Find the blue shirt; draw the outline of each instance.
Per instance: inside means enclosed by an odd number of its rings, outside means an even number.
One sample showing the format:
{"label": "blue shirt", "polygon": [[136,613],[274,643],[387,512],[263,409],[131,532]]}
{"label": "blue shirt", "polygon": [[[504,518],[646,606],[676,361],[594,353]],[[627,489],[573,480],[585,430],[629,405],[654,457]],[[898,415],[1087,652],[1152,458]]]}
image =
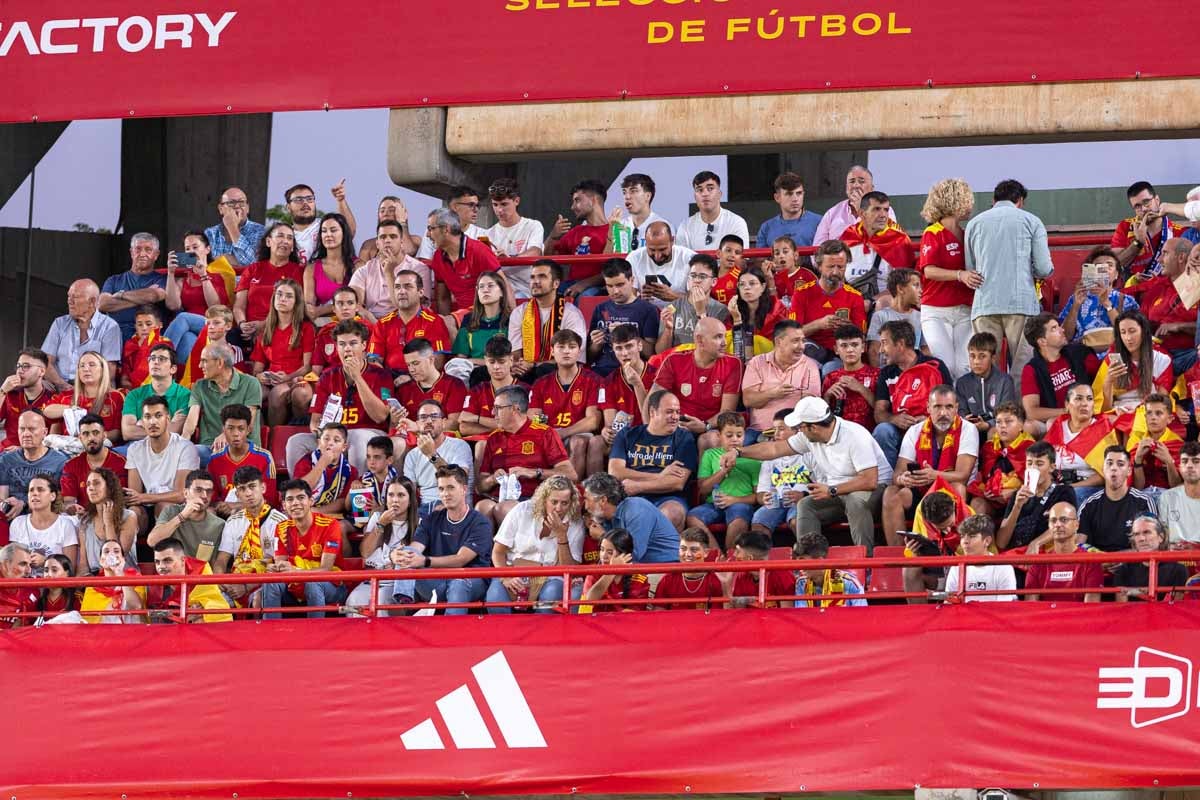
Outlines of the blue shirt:
{"label": "blue shirt", "polygon": [[[631,324],[638,328],[642,337],[646,338],[657,339],[659,331],[659,309],[647,301],[639,298],[630,303],[622,305],[612,300],[608,300],[597,307],[592,315],[591,330],[605,330],[606,334],[603,348],[591,368],[600,375],[608,375],[619,366],[612,348],[611,339],[607,332],[618,325]],[[585,338],[585,342],[589,342],[591,338]]]}
{"label": "blue shirt", "polygon": [[965,236],[965,268],[982,274],[984,282],[975,292],[971,315],[972,321],[982,316],[1011,314],[1033,316],[1040,312],[1041,304],[1035,288],[1035,280],[1051,276],[1053,269],[1045,227],[1040,219],[1009,201],[1000,201],[973,219],[967,226]]}
{"label": "blue shirt", "polygon": [[[1096,329],[1111,329],[1113,325],[1108,315],[1101,306],[1099,298],[1089,292],[1082,302],[1077,321],[1074,336],[1069,340],[1073,343],[1081,342],[1085,334]],[[1116,290],[1111,290],[1109,294],[1110,303],[1119,313],[1138,308],[1138,303],[1132,296],[1126,295]],[[1074,305],[1075,299],[1073,293],[1068,298],[1058,317],[1059,324],[1064,324]]]}
{"label": "blue shirt", "polygon": [[224,256],[229,256],[236,265],[247,266],[258,260],[258,252],[266,231],[265,225],[247,219],[240,227],[240,237],[237,244],[232,244],[222,223],[207,228],[205,232],[211,244],[210,262]]}
{"label": "blue shirt", "polygon": [[474,509],[470,509],[462,520],[455,522],[450,521],[447,510],[443,509],[432,513],[420,522],[413,540],[424,545],[424,554],[431,557],[456,555],[463,546],[477,554],[465,567],[490,567],[493,541],[492,527],[487,519]]}
{"label": "blue shirt", "polygon": [[55,366],[62,378],[69,382],[74,380],[78,359],[84,352],[98,352],[105,360],[120,363],[122,355],[122,341],[120,327],[110,316],[96,311],[89,322],[85,340],[81,343],[76,320],[69,315],[60,316],[53,321],[42,345],[42,350],[56,359]]}
{"label": "blue shirt", "polygon": [[606,524],[606,529],[623,528],[629,531],[634,541],[633,559],[639,563],[669,563],[678,561],[679,535],[673,525],[653,504],[641,497],[628,497],[618,505],[613,519]]}
{"label": "blue shirt", "polygon": [[[102,292],[110,295],[123,291],[134,291],[153,287],[166,288],[166,276],[155,271],[145,274],[138,274],[128,270],[117,275],[111,276],[103,282]],[[134,335],[135,329],[134,324],[137,312],[137,305],[129,308],[113,312],[109,316],[117,322],[120,327],[121,335],[123,340],[128,340]]]}
{"label": "blue shirt", "polygon": [[755,245],[760,248],[770,248],[775,240],[781,236],[790,236],[795,242],[798,247],[811,246],[822,217],[810,211],[805,210],[798,219],[784,220],[781,214],[767,220],[761,224],[755,239]]}
{"label": "blue shirt", "polygon": [[[615,435],[609,459],[620,459],[633,471],[657,474],[673,463],[678,462],[689,469],[694,477],[697,471],[699,459],[696,441],[693,435],[683,427],[679,427],[669,435],[659,436],[650,433],[647,424],[625,427]],[[681,493],[640,494],[650,500],[674,496]]]}
{"label": "blue shirt", "polygon": [[27,461],[21,448],[0,455],[0,484],[8,486],[10,495],[23,501],[27,499],[28,481],[39,473],[47,473],[56,477],[60,476],[64,465],[68,459],[66,455],[54,449],[48,449],[45,455],[36,461]]}

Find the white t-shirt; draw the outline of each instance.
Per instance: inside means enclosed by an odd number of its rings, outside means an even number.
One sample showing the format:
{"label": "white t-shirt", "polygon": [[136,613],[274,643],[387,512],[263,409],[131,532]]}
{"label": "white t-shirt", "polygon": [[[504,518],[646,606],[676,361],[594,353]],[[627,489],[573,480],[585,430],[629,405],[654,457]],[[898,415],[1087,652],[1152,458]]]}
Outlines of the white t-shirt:
{"label": "white t-shirt", "polygon": [[1096,472],[1089,466],[1085,460],[1066,446],[1084,430],[1082,429],[1078,432],[1072,432],[1068,424],[1064,423],[1062,429],[1063,446],[1055,448],[1056,452],[1056,465],[1059,470],[1067,471],[1074,470],[1080,480],[1085,480],[1094,476]]}
{"label": "white t-shirt", "polygon": [[1157,501],[1159,517],[1166,527],[1170,542],[1182,541],[1200,543],[1200,500],[1188,498],[1184,486],[1180,485],[1167,490],[1160,495]]}
{"label": "white t-shirt", "polygon": [[130,445],[127,453],[126,462],[128,470],[137,470],[146,494],[157,494],[174,491],[177,471],[191,471],[199,468],[199,456],[195,445],[172,432],[168,443],[161,453],[153,453],[149,439],[142,439]]}
{"label": "white t-shirt", "polygon": [[[55,520],[47,529],[38,529],[33,526],[31,515],[26,514],[16,518],[11,524],[9,536],[11,542],[23,544],[35,552],[45,556],[63,553],[65,547],[78,545],[77,521],[72,516],[58,514]],[[42,574],[43,570],[37,570],[35,577]]]}
{"label": "white t-shirt", "polygon": [[857,477],[860,472],[873,467],[877,468],[877,484],[882,485],[891,484],[893,471],[878,443],[864,427],[852,421],[836,418],[829,443],[812,442],[800,432],[789,438],[788,442],[794,452],[801,454],[810,453],[809,461],[815,482],[831,485],[839,485]]}
{"label": "white t-shirt", "polygon": [[[426,260],[432,259],[435,249],[431,239],[426,234],[422,239],[421,245],[415,258]],[[479,239],[481,235],[485,235],[487,231],[479,226],[472,224],[462,231],[468,238]]]}
{"label": "white t-shirt", "polygon": [[[979,448],[979,433],[977,428],[964,420],[961,429],[961,436],[958,449],[958,455],[968,455],[978,458]],[[898,455],[912,462],[916,462],[916,447],[923,425],[913,425],[906,431],[899,450]]]}
{"label": "white t-shirt", "polygon": [[[557,565],[557,542],[554,536],[540,537],[544,524],[533,517],[533,500],[519,502],[505,517],[493,540],[509,547],[506,566],[511,566],[516,559],[535,561],[544,566]],[[581,520],[576,520],[568,525],[567,536],[570,552],[577,563],[582,561],[583,538],[586,534]]]}
{"label": "white t-shirt", "polygon": [[319,241],[319,231],[321,220],[319,217],[304,229],[293,227],[296,250],[301,262],[306,264],[311,261]]}
{"label": "white t-shirt", "polygon": [[649,214],[641,225],[636,225],[632,216],[627,213],[622,216],[620,222],[631,230],[631,243],[635,232],[638,241],[637,246],[631,249],[637,249],[644,246],[646,230],[651,224],[657,221],[668,222],[665,218],[651,210]]}
{"label": "white t-shirt", "polygon": [[[243,509],[233,513],[225,523],[217,552],[225,553],[235,557],[250,524]],[[287,516],[277,509],[271,509],[260,525],[260,537],[264,558],[273,558],[277,543],[276,530],[279,524],[287,520]]]}
{"label": "white t-shirt", "polygon": [[[531,247],[541,248],[545,237],[542,222],[528,218],[521,218],[518,223],[510,227],[504,227],[498,222],[486,231],[486,235],[501,259],[506,256],[515,257]],[[503,273],[517,298],[527,300],[530,296],[530,266],[502,267]]]}
{"label": "white t-shirt", "polygon": [[392,550],[406,546],[410,538],[407,522],[403,521],[397,521],[388,525],[389,530],[385,532],[387,536],[375,550],[364,558],[364,566],[371,569],[391,569],[390,554]]}
{"label": "white t-shirt", "polygon": [[[628,254],[627,259],[631,265],[635,284],[639,289],[645,284],[646,276],[652,274],[662,275],[666,277],[672,290],[677,293],[686,294],[690,259],[695,255],[695,251],[675,243],[672,250],[672,258],[667,264],[659,265],[653,261],[645,247],[639,248]],[[651,299],[652,303],[661,308],[667,305],[666,301]]]}
{"label": "white t-shirt", "polygon": [[735,235],[741,238],[744,246],[750,247],[748,227],[745,219],[723,207],[714,223],[710,241],[707,226],[698,212],[680,224],[675,237],[676,245],[689,248],[696,251],[705,250],[717,250],[722,238],[727,235]]}
{"label": "white t-shirt", "polygon": [[[850,248],[851,258],[846,267],[844,282],[850,284],[868,273],[874,264],[876,254],[874,250],[861,245],[856,245]],[[885,260],[881,258],[876,282],[878,293],[883,293],[887,291],[887,277],[893,267]]]}
{"label": "white t-shirt", "polygon": [[[983,591],[1016,590],[1015,572],[1011,565],[1003,564],[966,566],[966,587],[968,591]],[[947,569],[946,591],[948,595],[959,591],[959,569],[952,567]],[[968,602],[983,601],[1017,601],[1017,595],[1013,594],[1000,595],[966,596],[964,600]]]}

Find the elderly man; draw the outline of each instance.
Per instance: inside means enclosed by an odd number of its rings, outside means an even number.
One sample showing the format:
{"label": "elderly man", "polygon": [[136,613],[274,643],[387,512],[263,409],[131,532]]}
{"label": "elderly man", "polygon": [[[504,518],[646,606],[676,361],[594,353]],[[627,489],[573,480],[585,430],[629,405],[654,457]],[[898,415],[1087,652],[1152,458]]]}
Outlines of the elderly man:
{"label": "elderly man", "polygon": [[27,409],[43,409],[54,395],[49,386],[49,381],[46,377],[49,361],[48,356],[41,350],[33,347],[20,350],[17,355],[14,373],[5,378],[0,387],[0,422],[4,428],[4,437],[0,444],[0,450],[7,451],[19,448],[17,433],[19,415]]}
{"label": "elderly man", "polygon": [[166,297],[166,276],[155,271],[155,264],[159,254],[159,240],[150,233],[136,233],[131,238],[130,255],[132,268],[117,275],[110,276],[104,282],[99,299],[99,310],[110,316],[119,324],[123,341],[134,336],[134,323],[138,308],[144,305],[162,304]]}
{"label": "elderly man", "polygon": [[979,432],[975,426],[965,422],[959,414],[957,395],[951,386],[943,384],[935,387],[929,392],[927,417],[923,421],[908,428],[901,443],[892,483],[883,494],[883,530],[890,544],[902,544],[895,532],[905,528],[905,513],[940,477],[963,499],[967,496],[966,485],[974,471],[979,452]]}
{"label": "elderly man", "polygon": [[67,295],[68,314],[58,317],[52,322],[41,348],[49,358],[46,370],[46,379],[56,391],[65,391],[71,388],[79,356],[86,352],[99,352],[109,364],[111,377],[115,380],[116,372],[122,353],[122,334],[117,322],[99,310],[100,289],[93,280],[81,279],[69,285]]}
{"label": "elderly man", "polygon": [[844,517],[849,524],[852,541],[872,551],[874,544],[874,510],[879,500],[880,488],[892,480],[892,470],[879,446],[863,426],[834,416],[825,400],[818,397],[804,397],[784,420],[786,425],[797,429],[797,433],[788,439],[763,442],[722,455],[722,467],[732,466],[739,457],[766,461],[796,454],[807,455],[814,479],[804,487],[796,487],[805,494],[799,501],[797,519],[798,535],[820,533],[823,527]]}
{"label": "elderly man", "polygon": [[[1025,586],[1026,590],[1059,589],[1077,589],[1077,594],[1049,594],[1044,597],[1048,602],[1100,602],[1101,596],[1098,591],[1104,584],[1104,566],[1098,562],[1079,563],[1031,564],[1027,567]],[[1077,539],[1080,525],[1077,510],[1068,502],[1058,502],[1051,506],[1048,513],[1049,533],[1053,554],[1060,555],[1094,552],[1094,548],[1088,543],[1080,543]],[[1025,600],[1036,601],[1043,598],[1040,594],[1026,595]],[[1125,544],[1129,541],[1126,535]]]}
{"label": "elderly man", "polygon": [[[812,240],[812,244],[818,246],[829,240],[839,240],[846,228],[857,223],[860,217],[860,205],[864,196],[874,190],[873,175],[865,166],[853,165],[846,175],[846,199],[834,205],[822,216]],[[770,242],[760,242],[758,246],[769,246]],[[894,212],[889,211],[890,218],[895,221]]]}
{"label": "elderly man", "polygon": [[464,232],[459,216],[447,208],[441,208],[429,214],[427,232],[437,249],[432,255],[431,268],[437,281],[434,303],[436,310],[442,314],[449,314],[453,311],[472,308],[475,297],[475,284],[479,275],[487,271],[500,272],[500,263],[491,248]]}
{"label": "elderly man", "polygon": [[1172,365],[1176,375],[1180,375],[1196,363],[1197,355],[1194,344],[1196,340],[1196,309],[1187,309],[1181,301],[1173,282],[1186,271],[1193,246],[1187,239],[1173,238],[1166,241],[1161,248],[1161,272],[1156,276],[1123,289],[1124,293],[1135,297],[1143,313],[1150,322],[1155,336],[1172,357]]}
{"label": "elderly man", "polygon": [[213,452],[223,447],[221,411],[226,405],[241,404],[250,408],[254,418],[250,426],[250,439],[257,445],[262,445],[258,421],[262,398],[261,386],[254,378],[234,368],[234,353],[229,345],[222,343],[206,346],[201,355],[201,367],[204,377],[192,384],[188,414],[181,433],[184,438],[190,440],[194,432],[199,429],[199,450],[202,460],[206,462]]}
{"label": "elderly man", "polygon": [[717,416],[722,412],[735,410],[739,401],[742,382],[742,366],[739,360],[725,352],[725,325],[715,318],[705,317],[698,322],[694,334],[695,350],[674,352],[664,359],[656,376],[651,392],[666,389],[679,398],[681,410],[680,424],[694,435],[700,437],[698,445],[700,452],[717,445],[719,437],[715,430]]}
{"label": "elderly man", "polygon": [[746,365],[742,386],[743,401],[750,414],[750,428],[760,434],[772,427],[775,413],[784,408],[791,408],[803,397],[820,395],[821,383],[820,368],[816,362],[804,354],[804,336],[799,322],[784,319],[777,323],[773,332],[774,351],[753,357]]}
{"label": "elderly man", "polygon": [[646,227],[644,246],[629,253],[627,259],[632,268],[634,281],[641,290],[643,298],[653,303],[660,308],[685,296],[688,289],[689,266],[695,251],[675,243],[670,225],[664,221],[658,220],[649,223]]}
{"label": "elderly man", "polygon": [[965,262],[967,270],[981,277],[964,279],[975,291],[971,314],[974,332],[992,332],[997,341],[1006,340],[1012,365],[1009,375],[1019,375],[1032,356],[1032,349],[1024,337],[1024,326],[1027,318],[1039,312],[1040,304],[1035,285],[1036,281],[1049,277],[1053,272],[1045,227],[1041,220],[1023,209],[1028,191],[1016,180],[1003,180],[995,187],[993,207],[972,219],[965,236]]}
{"label": "elderly man", "polygon": [[598,519],[606,530],[621,528],[629,531],[634,540],[633,559],[634,563],[668,563],[677,561],[679,553],[679,533],[667,518],[651,503],[642,497],[628,497],[620,479],[607,473],[598,473],[589,476],[583,483],[585,508],[594,518]]}
{"label": "elderly man", "polygon": [[221,222],[204,230],[212,248],[209,258],[215,260],[225,255],[233,265],[247,266],[258,260],[258,251],[265,233],[265,227],[260,223],[248,219],[249,205],[247,197],[243,190],[237,187],[230,187],[222,195],[217,207]]}
{"label": "elderly man", "polygon": [[47,448],[44,441],[48,430],[47,420],[41,411],[31,409],[24,412],[18,418],[17,436],[20,447],[0,456],[0,507],[8,521],[14,519],[25,510],[27,487],[30,479],[39,474],[60,475],[68,459],[63,453]]}
{"label": "elderly man", "polygon": [[[37,610],[39,597],[38,592],[30,587],[0,588],[0,630],[32,624],[33,620],[9,615]],[[31,567],[31,551],[24,544],[10,543],[0,548],[0,578],[13,579],[24,579],[30,577]]]}

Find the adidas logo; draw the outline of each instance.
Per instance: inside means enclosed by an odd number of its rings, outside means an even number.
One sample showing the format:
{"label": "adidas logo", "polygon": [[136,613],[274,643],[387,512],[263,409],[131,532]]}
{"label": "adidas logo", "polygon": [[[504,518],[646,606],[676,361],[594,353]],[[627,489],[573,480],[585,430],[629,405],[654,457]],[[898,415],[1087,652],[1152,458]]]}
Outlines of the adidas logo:
{"label": "adidas logo", "polygon": [[[487,707],[509,748],[546,748],[547,744],[516,679],[501,650],[470,668]],[[468,685],[464,684],[437,700],[436,705],[456,749],[497,749],[496,745]],[[400,735],[402,743],[406,750],[442,750],[447,749],[431,716]]]}

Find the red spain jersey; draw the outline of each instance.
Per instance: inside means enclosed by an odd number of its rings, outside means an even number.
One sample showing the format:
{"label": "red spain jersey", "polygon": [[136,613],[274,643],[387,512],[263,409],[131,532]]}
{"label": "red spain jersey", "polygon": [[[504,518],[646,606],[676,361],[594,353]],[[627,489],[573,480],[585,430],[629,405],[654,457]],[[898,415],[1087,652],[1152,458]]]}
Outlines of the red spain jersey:
{"label": "red spain jersey", "polygon": [[[88,463],[86,453],[82,453],[68,460],[63,466],[60,478],[60,487],[64,497],[73,497],[81,504],[87,504],[86,482],[87,476],[92,469]],[[126,459],[122,456],[110,449],[104,460],[102,467],[113,471],[117,476],[122,487],[127,487],[127,474]]]}
{"label": "red spain jersey", "polygon": [[727,304],[735,296],[737,289],[737,282],[742,271],[740,267],[735,267],[723,276],[719,276],[715,281],[710,296],[716,299],[723,304]]}
{"label": "red spain jersey", "polygon": [[[1175,223],[1160,221],[1151,227],[1150,243],[1139,251],[1127,268],[1129,274],[1134,275],[1142,273],[1149,267],[1154,255],[1161,248],[1164,229],[1169,230],[1169,238],[1175,238],[1181,236],[1184,231],[1184,227]],[[1118,252],[1131,245],[1135,240],[1136,219],[1131,217],[1123,220],[1117,225],[1109,245]]]}
{"label": "red spain jersey", "polygon": [[[624,411],[632,416],[629,426],[644,424],[634,388],[624,380],[622,371],[619,367],[608,376],[602,388],[602,396],[600,402],[600,409],[613,409],[617,412]],[[647,363],[642,374],[642,383],[647,392],[654,383],[658,372],[657,368]]]}
{"label": "red spain jersey", "polygon": [[781,301],[789,301],[796,290],[800,285],[817,280],[816,276],[809,270],[803,267],[798,267],[796,271],[790,274],[780,271],[776,271],[774,277],[777,298]]}
{"label": "red spain jersey", "polygon": [[394,395],[407,410],[409,418],[415,420],[420,405],[423,401],[432,399],[441,404],[446,418],[463,410],[467,397],[467,387],[463,382],[447,374],[443,373],[439,379],[431,387],[425,388],[418,385],[416,381],[412,380],[402,384],[394,390]]}
{"label": "red spain jersey", "polygon": [[[767,579],[766,596],[788,596],[796,594],[796,579],[790,572],[781,570],[767,571]],[[744,597],[757,598],[759,592],[758,573],[740,573],[735,580],[733,590],[733,597]],[[780,600],[767,600],[764,607],[779,607]]]}
{"label": "red spain jersey", "polygon": [[586,367],[579,367],[575,379],[565,388],[559,381],[557,371],[536,380],[530,392],[529,408],[540,409],[549,420],[550,426],[554,428],[566,428],[579,422],[585,417],[588,407],[598,407],[601,378]]}
{"label": "red spain jersey", "polygon": [[[339,422],[349,428],[370,428],[386,430],[390,423],[386,417],[379,422],[371,418],[363,405],[361,393],[356,385],[347,381],[343,369],[339,366],[324,370],[318,381],[310,405],[310,413],[322,414],[330,396],[335,394],[341,397],[342,412]],[[386,402],[392,393],[392,379],[390,373],[382,367],[374,364],[368,364],[363,373],[366,383],[382,401]]]}
{"label": "red spain jersey", "polygon": [[276,466],[270,452],[249,441],[249,451],[239,459],[232,456],[227,447],[214,454],[207,467],[207,471],[212,474],[217,485],[213,499],[214,503],[225,501],[234,485],[233,477],[237,469],[250,466],[258,468],[264,476],[264,501],[273,507],[278,507],[277,482]]}
{"label": "red spain jersey", "polygon": [[428,340],[436,352],[450,352],[451,342],[448,330],[441,317],[425,307],[407,323],[399,315],[397,311],[390,312],[379,320],[373,331],[368,347],[369,354],[380,357],[385,365],[394,372],[407,373],[403,350],[406,344],[415,339],[422,338]]}
{"label": "red spain jersey", "polygon": [[[792,317],[803,325],[824,317],[841,312],[846,321],[866,331],[866,319],[865,306],[861,293],[845,283],[831,295],[825,293],[819,282],[810,282],[801,285],[793,296],[790,306]],[[808,338],[815,343],[831,351],[835,350],[834,328],[830,327],[817,332]]]}
{"label": "red spain jersey", "polygon": [[[549,427],[528,419],[521,429],[511,434],[502,429],[493,430],[486,438],[480,472],[490,474],[501,469],[506,470],[515,467],[549,470],[569,458],[560,437]],[[520,478],[523,498],[532,496],[539,483],[534,477]]]}
{"label": "red spain jersey", "polygon": [[939,223],[934,223],[926,228],[921,239],[917,269],[922,274],[922,306],[946,307],[962,305],[972,306],[975,291],[960,281],[936,281],[925,277],[925,267],[932,266],[948,270],[961,271],[966,269],[964,244],[959,237]]}
{"label": "red spain jersey", "polygon": [[[1138,301],[1141,311],[1152,324],[1153,329],[1163,324],[1181,322],[1187,323],[1196,321],[1197,313],[1195,309],[1189,311],[1184,305],[1172,280],[1163,274],[1151,279],[1123,289],[1123,293],[1134,296]],[[1172,333],[1165,336],[1161,342],[1162,347],[1169,351],[1192,348],[1194,342],[1192,333]]]}
{"label": "red spain jersey", "polygon": [[[643,574],[632,574],[627,582],[624,575],[615,576],[601,599],[606,600],[647,600],[649,596],[649,582],[647,576]],[[606,604],[597,606],[585,606],[590,611],[584,612],[582,608],[580,613],[598,613],[643,610],[647,607],[643,604],[615,605]],[[597,580],[599,576],[588,576],[584,583],[583,590],[585,594]]]}
{"label": "red spain jersey", "polygon": [[655,380],[657,385],[672,392],[679,399],[682,414],[705,421],[720,413],[723,394],[740,394],[742,379],[742,363],[735,357],[723,353],[712,366],[702,370],[696,363],[693,351],[678,351],[673,353],[662,362]]}
{"label": "red spain jersey", "polygon": [[[706,572],[699,578],[688,578],[682,573],[671,573],[663,576],[655,592],[655,605],[665,609],[696,609],[712,607],[723,607],[725,600],[722,586],[715,572]],[[695,603],[659,603],[658,601],[669,599],[695,599]]]}
{"label": "red spain jersey", "polygon": [[266,371],[274,371],[289,374],[301,368],[304,354],[314,352],[315,332],[312,325],[306,321],[303,325],[298,345],[294,346],[291,341],[292,331],[290,324],[287,328],[280,328],[276,330],[269,345],[265,344],[263,336],[258,337],[251,356],[250,361],[264,364]]}
{"label": "red spain jersey", "polygon": [[[319,367],[323,369],[335,366],[340,366],[340,359],[333,334],[334,329],[340,322],[335,320],[324,326],[316,333],[313,356],[311,363],[313,367]],[[374,338],[374,328],[360,317],[355,317],[356,321],[362,322],[370,332],[367,344]]]}
{"label": "red spain jersey", "polygon": [[[125,398],[119,390],[111,390],[101,406],[99,415],[104,419],[105,430],[119,430],[121,426],[121,414]],[[75,405],[75,398],[73,390],[67,390],[54,396],[47,405],[61,405],[70,406]],[[91,414],[92,398],[80,397],[78,405]],[[64,424],[60,419],[53,422],[53,432],[60,432],[65,430]]]}
{"label": "red spain jersey", "polygon": [[4,427],[4,439],[0,444],[0,448],[17,447],[19,443],[17,435],[18,421],[20,414],[29,409],[42,409],[52,401],[54,395],[43,383],[41,392],[31,401],[26,397],[24,389],[19,387],[5,394],[0,402],[0,417],[3,421]]}
{"label": "red spain jersey", "polygon": [[[481,418],[487,418],[494,419],[495,415],[494,410],[495,388],[489,379],[471,388],[468,396],[464,402],[463,411],[469,412]],[[524,388],[524,384],[515,380],[510,386],[518,386]]]}
{"label": "red spain jersey", "polygon": [[20,613],[36,611],[39,597],[38,592],[31,588],[25,587],[0,589],[0,629],[7,629],[19,626],[32,626],[36,620],[32,618],[19,618],[15,616],[8,616]]}
{"label": "red spain jersey", "polygon": [[[869,430],[873,430],[875,424],[873,404],[856,392],[848,391],[843,399],[832,403],[836,414],[846,420],[852,421],[862,425]],[[847,376],[860,382],[867,389],[874,393],[878,381],[879,369],[863,362],[857,370],[851,371],[841,368],[831,371],[825,378],[822,385],[822,397],[843,376]],[[840,404],[840,411],[836,410]]]}
{"label": "red spain jersey", "polygon": [[314,512],[309,530],[301,535],[294,521],[290,518],[280,523],[276,529],[276,556],[285,558],[295,566],[305,569],[311,569],[317,566],[326,552],[332,552],[336,556],[334,564],[339,570],[343,564],[342,545],[342,533],[339,520]]}

